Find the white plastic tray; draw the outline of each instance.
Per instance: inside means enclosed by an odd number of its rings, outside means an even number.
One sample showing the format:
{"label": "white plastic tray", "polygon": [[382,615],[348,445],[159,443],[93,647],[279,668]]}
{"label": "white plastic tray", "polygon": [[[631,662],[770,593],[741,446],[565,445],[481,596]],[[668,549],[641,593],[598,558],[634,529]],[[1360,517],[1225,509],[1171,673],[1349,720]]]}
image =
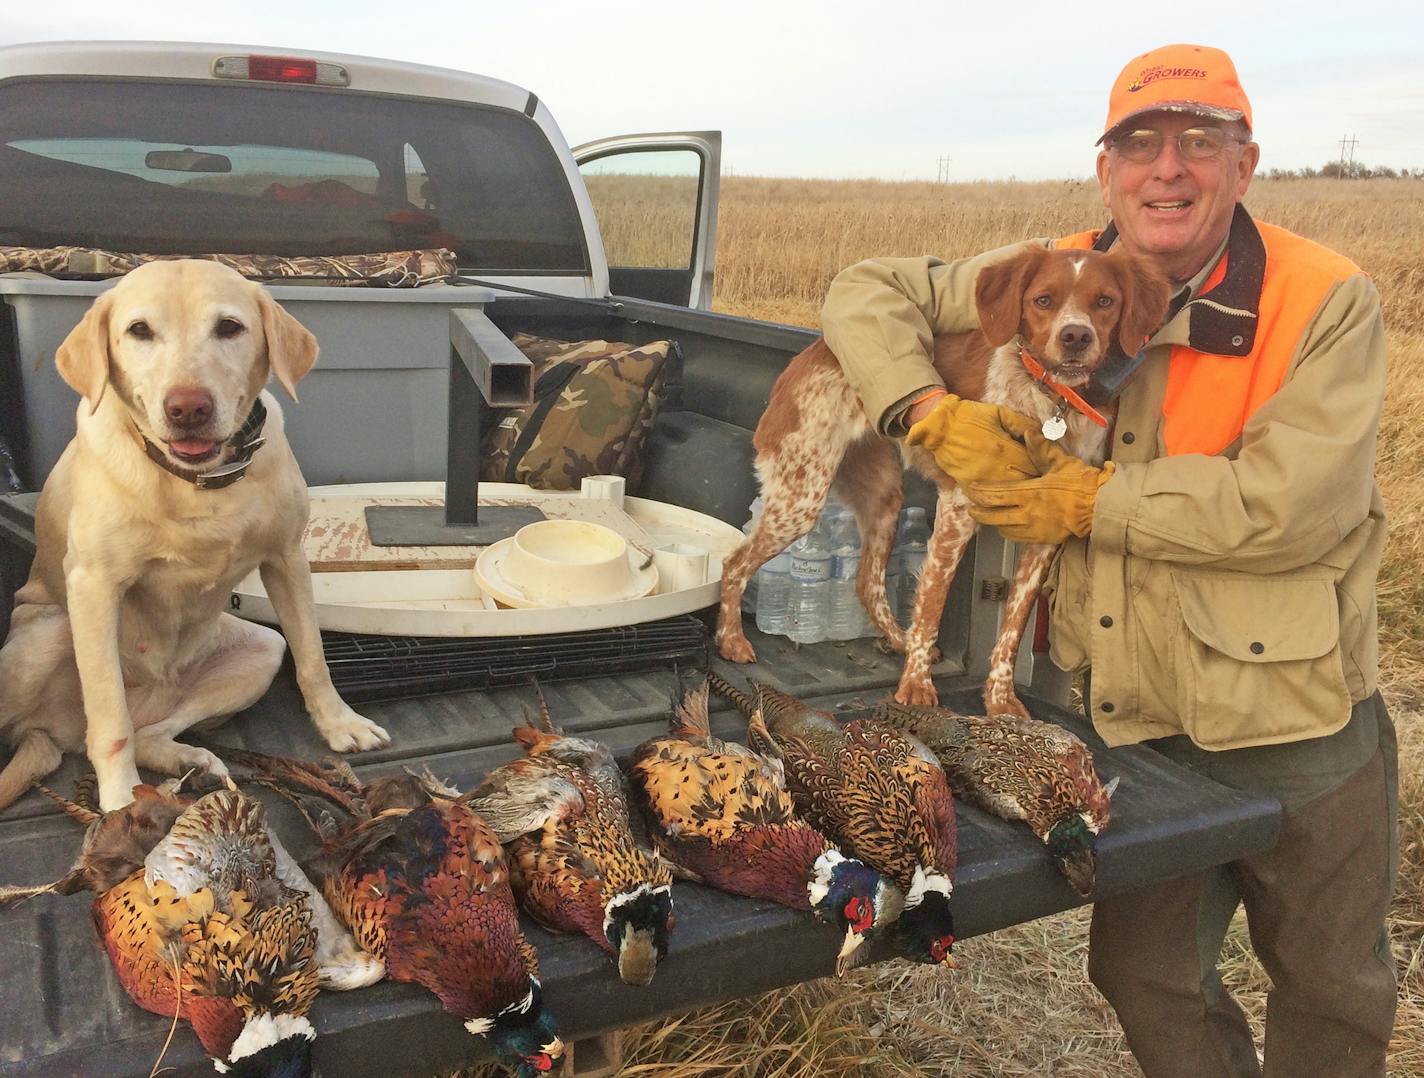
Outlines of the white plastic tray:
{"label": "white plastic tray", "polygon": [[[480,483],[481,504],[536,504],[550,516],[595,520],[622,532],[632,545],[651,555],[655,548],[678,543],[706,548],[709,555],[704,584],[627,601],[552,609],[500,609],[480,590],[471,567],[482,547],[369,548],[352,526],[372,504],[438,504],[443,498],[442,482],[409,482],[312,487],[311,519],[305,545],[312,562],[317,621],[323,629],[369,634],[455,637],[527,635],[612,627],[655,620],[707,607],[718,600],[722,562],[743,538],[739,530],[715,518],[667,503],[625,497],[621,513],[610,503],[587,499],[577,492],[538,491],[518,484]],[[256,571],[235,588],[231,606],[235,615],[274,625],[277,618]]]}

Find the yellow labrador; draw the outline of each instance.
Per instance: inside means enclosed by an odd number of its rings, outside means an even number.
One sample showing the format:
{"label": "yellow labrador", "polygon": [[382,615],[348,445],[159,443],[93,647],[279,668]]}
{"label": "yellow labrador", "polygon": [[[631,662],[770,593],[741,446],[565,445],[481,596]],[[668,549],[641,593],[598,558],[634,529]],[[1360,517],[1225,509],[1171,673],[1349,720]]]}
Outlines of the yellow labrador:
{"label": "yellow labrador", "polygon": [[263,387],[273,375],[290,396],[317,358],[317,340],[260,287],[215,262],[184,260],[147,263],[99,297],[56,352],[58,372],[81,395],[76,434],[44,484],[37,512],[37,552],[30,579],[18,593],[9,637],[0,653],[0,719],[17,751],[0,776],[0,808],[58,765],[61,751],[86,750],[99,779],[101,807],[107,812],[130,802],[140,766],[174,774],[196,767],[221,774],[227,769],[212,753],[175,740],[188,727],[237,713],[264,695],[286,649],[282,634],[225,613],[231,588],[256,566],[292,648],[299,686],[314,724],[332,749],[345,752],[389,744],[388,734],[343,703],[330,680],[314,615],[310,570],[300,542],[308,516],[307,489],[284,434],[280,406]]}

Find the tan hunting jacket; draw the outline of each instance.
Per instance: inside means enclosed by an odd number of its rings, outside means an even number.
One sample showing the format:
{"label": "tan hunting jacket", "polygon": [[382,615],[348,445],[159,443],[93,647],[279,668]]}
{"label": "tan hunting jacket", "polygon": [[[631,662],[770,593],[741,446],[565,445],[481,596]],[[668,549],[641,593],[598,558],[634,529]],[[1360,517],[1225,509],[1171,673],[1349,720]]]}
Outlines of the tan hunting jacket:
{"label": "tan hunting jacket", "polygon": [[[1375,443],[1386,376],[1384,331],[1378,294],[1368,278],[1340,256],[1269,225],[1258,227],[1240,207],[1222,257],[1193,283],[1190,300],[1149,340],[1145,364],[1122,393],[1110,449],[1118,471],[1099,491],[1091,536],[1065,544],[1051,580],[1051,658],[1064,670],[1092,669],[1090,715],[1109,746],[1182,733],[1209,750],[1288,742],[1330,734],[1349,721],[1351,704],[1375,692],[1378,656],[1375,587],[1385,533],[1383,504],[1374,477]],[[834,280],[823,309],[823,332],[879,430],[894,435],[905,402],[939,380],[927,358],[933,336],[977,328],[972,282],[981,266],[1014,250],[1007,248],[948,264],[932,258],[871,260],[846,269]],[[1206,357],[1244,385],[1255,380],[1261,345],[1276,349],[1279,387],[1250,388],[1251,401],[1181,390],[1174,366]],[[1171,381],[1173,397],[1202,413],[1203,429],[1222,429],[1216,407],[1239,408],[1232,440],[1214,452],[1183,451],[1180,432],[1171,451],[1163,412]],[[1068,237],[1056,243],[1105,249],[1116,239],[1112,228],[1100,236]],[[1167,408],[1177,432],[1195,417]],[[1293,323],[1280,304],[1310,307]]]}

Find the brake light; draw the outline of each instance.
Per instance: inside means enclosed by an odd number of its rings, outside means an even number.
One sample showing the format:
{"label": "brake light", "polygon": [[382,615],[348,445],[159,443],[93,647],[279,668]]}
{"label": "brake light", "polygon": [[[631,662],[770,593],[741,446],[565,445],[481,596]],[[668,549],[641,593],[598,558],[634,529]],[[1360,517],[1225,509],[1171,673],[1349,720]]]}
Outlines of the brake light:
{"label": "brake light", "polygon": [[286,82],[298,82],[315,84],[317,76],[317,63],[313,60],[303,60],[283,57],[263,56],[250,56],[249,61],[249,78],[256,80]]}
{"label": "brake light", "polygon": [[212,70],[214,77],[238,80],[332,86],[350,86],[349,72],[342,65],[311,59],[253,54],[244,56],[222,56],[214,60]]}

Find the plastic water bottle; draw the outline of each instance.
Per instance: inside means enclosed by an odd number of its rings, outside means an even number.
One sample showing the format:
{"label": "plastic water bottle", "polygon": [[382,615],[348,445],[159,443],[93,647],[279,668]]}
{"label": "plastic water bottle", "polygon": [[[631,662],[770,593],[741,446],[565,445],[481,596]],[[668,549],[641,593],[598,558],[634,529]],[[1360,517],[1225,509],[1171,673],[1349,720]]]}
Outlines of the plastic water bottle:
{"label": "plastic water bottle", "polygon": [[840,506],[831,511],[827,531],[832,553],[832,569],[826,634],[832,640],[851,640],[866,635],[866,617],[856,592],[856,581],[861,555],[861,536],[853,513],[847,506]]}
{"label": "plastic water bottle", "polygon": [[899,549],[899,576],[896,595],[896,613],[901,625],[909,626],[914,611],[915,601],[927,553],[930,532],[925,509],[921,507],[911,507],[903,511],[897,535],[896,545]]}
{"label": "plastic water bottle", "polygon": [[789,551],[791,559],[788,638],[799,643],[813,643],[825,639],[832,561],[831,549],[827,541],[824,515],[809,533],[793,544]]}
{"label": "plastic water bottle", "polygon": [[776,635],[786,635],[789,627],[790,570],[791,558],[789,551],[783,551],[763,565],[758,574],[756,616],[756,625],[761,632]]}
{"label": "plastic water bottle", "polygon": [[[748,580],[742,598],[741,608],[744,613],[755,615],[757,608],[757,598],[759,583],[763,571],[759,569],[757,573],[753,574]],[[749,537],[761,512],[763,504],[762,498],[758,496],[752,502],[749,508],[750,515],[748,520],[741,529],[745,537]]]}

